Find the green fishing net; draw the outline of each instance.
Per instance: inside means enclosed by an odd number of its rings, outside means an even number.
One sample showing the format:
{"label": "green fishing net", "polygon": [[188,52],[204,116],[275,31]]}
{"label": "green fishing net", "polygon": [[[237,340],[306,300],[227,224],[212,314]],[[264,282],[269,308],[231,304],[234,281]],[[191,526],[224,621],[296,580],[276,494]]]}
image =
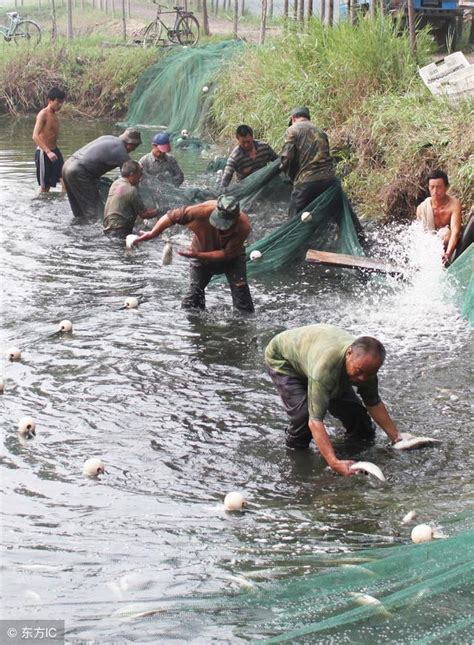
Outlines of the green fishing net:
{"label": "green fishing net", "polygon": [[177,135],[184,129],[188,130],[189,134],[195,137],[203,135],[212,102],[213,81],[224,60],[241,47],[239,41],[232,40],[193,48],[182,47],[170,50],[161,60],[148,68],[141,76],[131,97],[126,123],[135,126],[162,127],[172,134]]}
{"label": "green fishing net", "polygon": [[463,317],[469,320],[470,324],[474,327],[474,244],[471,244],[448,268],[448,275],[455,285],[455,296],[456,304],[460,309]]}

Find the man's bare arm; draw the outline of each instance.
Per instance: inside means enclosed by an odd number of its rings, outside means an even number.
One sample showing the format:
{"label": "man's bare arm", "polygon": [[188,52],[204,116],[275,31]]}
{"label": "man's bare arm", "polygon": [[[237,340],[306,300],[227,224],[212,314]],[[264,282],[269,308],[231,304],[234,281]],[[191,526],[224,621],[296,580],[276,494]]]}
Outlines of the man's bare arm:
{"label": "man's bare arm", "polygon": [[350,466],[355,462],[351,460],[339,460],[336,456],[331,442],[326,430],[323,422],[311,419],[309,422],[309,428],[313,438],[321,454],[331,469],[343,476],[350,476],[354,474],[354,472],[350,470]]}
{"label": "man's bare arm", "polygon": [[391,418],[383,402],[381,400],[376,406],[367,406],[367,409],[371,417],[377,424],[385,432],[392,442],[397,442],[400,438],[400,434],[395,424]]}
{"label": "man's bare arm", "polygon": [[453,202],[453,208],[450,221],[450,236],[447,248],[443,256],[443,262],[448,262],[451,258],[459,241],[461,234],[462,226],[461,203],[457,198],[452,198]]}

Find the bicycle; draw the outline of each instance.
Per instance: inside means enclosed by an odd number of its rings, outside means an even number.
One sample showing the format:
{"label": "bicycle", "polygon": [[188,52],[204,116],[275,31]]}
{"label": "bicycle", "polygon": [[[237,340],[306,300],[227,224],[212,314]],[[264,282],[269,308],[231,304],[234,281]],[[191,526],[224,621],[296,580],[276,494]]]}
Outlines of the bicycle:
{"label": "bicycle", "polygon": [[[167,9],[169,8],[159,4],[154,0],[152,3],[157,4],[157,12],[155,20],[146,27],[143,38],[143,47],[158,46],[160,40],[165,40],[161,38],[163,29],[166,31],[168,40],[172,43],[177,43],[187,46],[192,46],[198,43],[200,26],[198,21],[192,12],[185,11],[183,7],[177,6],[173,7],[173,11]],[[168,27],[160,17],[164,14],[175,14],[175,20],[172,28]]]}
{"label": "bicycle", "polygon": [[9,23],[7,26],[3,25],[0,25],[0,37],[2,34],[4,39],[7,43],[13,40],[17,45],[22,39],[30,43],[34,46],[40,42],[41,38],[41,28],[37,23],[31,20],[21,18],[18,12],[8,12]]}

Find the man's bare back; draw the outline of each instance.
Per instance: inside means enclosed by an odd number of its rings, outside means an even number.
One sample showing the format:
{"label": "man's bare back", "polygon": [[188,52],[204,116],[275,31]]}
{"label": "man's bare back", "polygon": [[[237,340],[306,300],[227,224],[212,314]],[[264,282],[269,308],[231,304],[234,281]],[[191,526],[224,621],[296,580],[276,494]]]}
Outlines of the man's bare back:
{"label": "man's bare back", "polygon": [[55,186],[61,177],[63,158],[57,146],[59,131],[59,122],[57,114],[63,105],[65,98],[65,92],[59,88],[52,88],[47,97],[48,105],[38,113],[33,132],[32,138],[37,146],[37,150],[35,156],[35,160],[37,171],[37,178],[42,192],[48,192],[51,186]]}

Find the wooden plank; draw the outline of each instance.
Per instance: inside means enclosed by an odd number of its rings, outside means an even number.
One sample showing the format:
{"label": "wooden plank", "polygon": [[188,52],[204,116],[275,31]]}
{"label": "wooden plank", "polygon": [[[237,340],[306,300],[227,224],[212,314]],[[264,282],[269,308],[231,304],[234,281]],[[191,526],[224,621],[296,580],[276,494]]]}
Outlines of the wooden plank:
{"label": "wooden plank", "polygon": [[319,251],[311,249],[307,251],[306,258],[308,262],[330,266],[344,268],[359,269],[359,270],[384,273],[392,275],[403,275],[403,269],[394,265],[370,258],[360,256],[356,256]]}

